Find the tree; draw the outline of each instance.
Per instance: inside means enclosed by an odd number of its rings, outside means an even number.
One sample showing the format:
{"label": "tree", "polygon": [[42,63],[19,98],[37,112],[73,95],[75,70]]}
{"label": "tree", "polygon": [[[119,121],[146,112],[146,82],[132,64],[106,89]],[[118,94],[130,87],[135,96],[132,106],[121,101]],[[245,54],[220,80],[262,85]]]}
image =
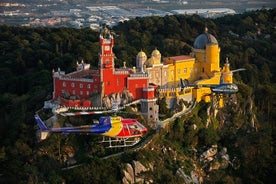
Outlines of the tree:
{"label": "tree", "polygon": [[200,145],[209,147],[213,145],[217,144],[220,139],[220,138],[216,130],[215,129],[210,127],[211,128],[204,128],[200,130],[199,130],[198,134],[199,140]]}

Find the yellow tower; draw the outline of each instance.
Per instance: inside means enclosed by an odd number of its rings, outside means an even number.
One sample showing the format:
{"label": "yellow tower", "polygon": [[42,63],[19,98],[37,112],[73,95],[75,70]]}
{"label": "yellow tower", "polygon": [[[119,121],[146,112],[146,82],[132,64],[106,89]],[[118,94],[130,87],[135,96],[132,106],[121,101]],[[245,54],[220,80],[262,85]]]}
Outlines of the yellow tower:
{"label": "yellow tower", "polygon": [[233,75],[232,72],[230,70],[230,65],[227,57],[226,59],[226,63],[225,63],[222,71],[223,83],[232,83],[232,79],[233,81],[232,76]]}
{"label": "yellow tower", "polygon": [[216,72],[220,70],[219,66],[220,54],[220,49],[218,45],[218,43],[216,39],[212,34],[208,33],[208,29],[206,28],[205,27],[205,32],[201,34],[195,39],[193,51],[198,67],[198,75],[200,79],[210,78],[212,76],[214,72]]}
{"label": "yellow tower", "polygon": [[220,58],[219,59],[220,47],[219,49],[218,44],[210,44],[206,45],[206,62],[209,64],[210,72],[218,71],[220,70],[219,66],[219,62]]}
{"label": "yellow tower", "polygon": [[[208,29],[206,28],[205,27],[205,32],[199,35],[195,40],[193,50],[193,54],[195,57],[195,65],[197,68],[197,74],[198,78],[196,82],[195,82],[198,86],[206,84],[211,84],[215,85],[220,83],[220,76],[221,74],[219,65],[220,63],[220,49],[218,43],[216,39],[212,34],[208,33]],[[193,98],[194,98],[198,101],[203,100],[207,102],[211,100],[210,96],[212,92],[210,88],[208,87],[199,87],[193,89]]]}

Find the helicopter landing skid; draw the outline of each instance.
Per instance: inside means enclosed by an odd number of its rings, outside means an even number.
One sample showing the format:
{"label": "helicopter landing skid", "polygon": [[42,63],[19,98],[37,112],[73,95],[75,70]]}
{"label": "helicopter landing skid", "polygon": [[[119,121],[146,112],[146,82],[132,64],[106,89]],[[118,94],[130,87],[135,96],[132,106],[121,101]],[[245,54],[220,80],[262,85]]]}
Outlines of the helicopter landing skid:
{"label": "helicopter landing skid", "polygon": [[101,142],[103,143],[108,143],[107,149],[108,148],[117,148],[130,147],[136,145],[138,142],[139,144],[140,139],[139,137],[123,138],[110,138],[110,136],[107,140],[104,136]]}

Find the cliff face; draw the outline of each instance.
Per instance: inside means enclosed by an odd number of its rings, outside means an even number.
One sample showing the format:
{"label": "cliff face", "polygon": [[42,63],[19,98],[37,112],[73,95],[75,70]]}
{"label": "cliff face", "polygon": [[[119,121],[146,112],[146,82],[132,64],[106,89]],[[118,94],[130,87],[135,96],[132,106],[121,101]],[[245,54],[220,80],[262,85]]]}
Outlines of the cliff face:
{"label": "cliff face", "polygon": [[[225,96],[225,107],[219,108],[213,104],[203,102],[198,104],[190,114],[177,118],[174,122],[170,122],[167,128],[162,130],[143,151],[145,155],[155,155],[152,157],[145,157],[144,155],[142,160],[135,161],[131,164],[127,164],[126,169],[122,170],[124,183],[143,182],[141,183],[161,182],[162,174],[171,175],[167,173],[170,173],[175,176],[177,181],[171,179],[170,182],[181,183],[202,183],[212,181],[221,181],[222,177],[227,177],[236,182],[240,181],[240,177],[238,173],[244,165],[250,165],[248,158],[252,161],[258,157],[257,149],[250,145],[254,142],[250,137],[258,135],[258,123],[256,118],[254,102],[250,95],[245,98],[241,98],[235,95],[230,96]],[[149,168],[146,163],[151,163],[152,169]],[[250,155],[251,152],[255,155]]]}
{"label": "cliff face", "polygon": [[153,168],[147,168],[139,161],[132,160],[132,164],[128,163],[126,164],[126,168],[122,170],[122,173],[123,177],[122,182],[125,184],[142,183],[151,183],[151,181],[148,181],[145,176],[145,172]]}

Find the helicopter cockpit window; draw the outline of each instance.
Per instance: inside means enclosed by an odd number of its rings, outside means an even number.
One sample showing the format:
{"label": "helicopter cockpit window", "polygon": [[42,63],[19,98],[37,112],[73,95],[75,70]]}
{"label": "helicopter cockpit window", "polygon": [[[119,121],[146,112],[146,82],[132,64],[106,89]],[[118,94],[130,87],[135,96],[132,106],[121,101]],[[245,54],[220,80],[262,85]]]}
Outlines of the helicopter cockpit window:
{"label": "helicopter cockpit window", "polygon": [[128,128],[138,130],[138,126],[134,124],[132,124],[128,126],[130,127]]}
{"label": "helicopter cockpit window", "polygon": [[137,121],[137,124],[141,130],[142,129],[145,127],[143,125],[138,122]]}

